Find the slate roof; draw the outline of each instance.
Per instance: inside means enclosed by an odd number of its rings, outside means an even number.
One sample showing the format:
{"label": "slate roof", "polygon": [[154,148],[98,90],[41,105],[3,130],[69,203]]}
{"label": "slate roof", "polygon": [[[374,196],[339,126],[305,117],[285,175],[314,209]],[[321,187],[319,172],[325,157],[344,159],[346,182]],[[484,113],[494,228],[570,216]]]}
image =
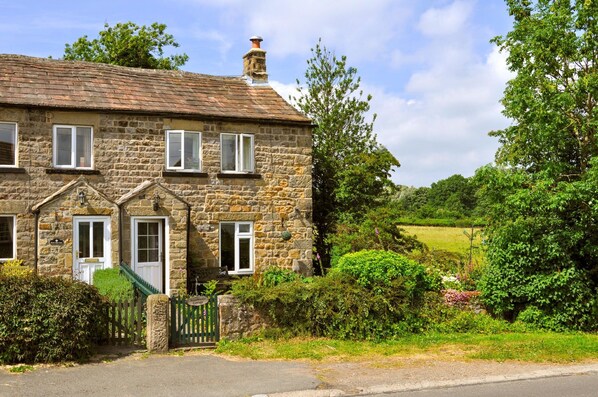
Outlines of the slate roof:
{"label": "slate roof", "polygon": [[311,124],[310,120],[291,106],[268,85],[250,85],[241,77],[220,77],[180,71],[151,70],[77,61],[56,60],[16,55],[0,54],[0,104],[47,107],[66,109],[168,114],[267,121],[271,120]]}

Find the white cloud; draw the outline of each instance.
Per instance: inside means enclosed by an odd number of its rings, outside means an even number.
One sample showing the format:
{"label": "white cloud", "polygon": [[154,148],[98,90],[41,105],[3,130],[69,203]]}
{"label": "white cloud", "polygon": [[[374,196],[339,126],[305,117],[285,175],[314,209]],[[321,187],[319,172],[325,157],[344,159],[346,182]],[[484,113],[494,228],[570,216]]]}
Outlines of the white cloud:
{"label": "white cloud", "polygon": [[185,0],[202,6],[226,8],[228,13],[235,13],[228,22],[242,25],[247,36],[259,35],[264,38],[270,56],[283,57],[290,55],[306,55],[320,37],[327,46],[349,57],[355,62],[366,58],[384,56],[389,45],[412,15],[406,0],[345,0],[341,2],[314,0],[293,1],[275,0],[266,0],[251,2],[244,0],[228,0],[217,2],[210,0]]}
{"label": "white cloud", "polygon": [[418,29],[424,34],[430,36],[450,35],[461,32],[473,10],[473,1],[458,0],[443,8],[430,8],[422,14],[418,24]]}
{"label": "white cloud", "polygon": [[486,135],[489,131],[506,127],[509,123],[501,114],[500,98],[505,82],[511,77],[506,68],[503,55],[495,49],[480,62],[471,62],[471,55],[460,65],[451,60],[446,62],[441,58],[428,68],[413,74],[404,95],[398,95],[376,87],[366,87],[366,92],[373,93],[372,109],[379,114],[376,127],[380,141],[398,158],[402,165],[395,176],[395,181],[401,184],[423,186],[456,173],[470,176],[476,168],[491,161],[498,146],[495,140]]}

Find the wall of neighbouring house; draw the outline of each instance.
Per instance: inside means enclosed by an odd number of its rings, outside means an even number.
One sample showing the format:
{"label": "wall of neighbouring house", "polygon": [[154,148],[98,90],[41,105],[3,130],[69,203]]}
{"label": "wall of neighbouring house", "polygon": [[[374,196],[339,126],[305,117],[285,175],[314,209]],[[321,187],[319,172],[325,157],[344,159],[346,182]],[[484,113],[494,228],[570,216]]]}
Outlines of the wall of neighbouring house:
{"label": "wall of neighbouring house", "polygon": [[[311,263],[312,231],[311,226],[311,127],[291,127],[277,124],[179,119],[155,116],[88,112],[63,112],[50,109],[0,108],[0,121],[18,122],[19,166],[25,169],[25,173],[0,173],[0,214],[17,214],[17,256],[31,266],[34,262],[34,240],[35,220],[31,208],[53,194],[66,184],[80,177],[80,173],[66,174],[48,173],[52,168],[52,126],[56,124],[93,125],[94,142],[93,151],[96,175],[84,175],[87,183],[114,203],[146,181],[157,181],[189,206],[189,251],[186,260],[194,267],[218,266],[218,226],[221,221],[254,221],[255,263],[257,269],[270,265],[310,267]],[[163,177],[162,172],[165,168],[165,133],[166,129],[185,129],[202,132],[202,171],[208,174],[202,177],[176,176]],[[249,133],[255,136],[255,169],[260,179],[220,178],[220,134],[224,132]],[[52,211],[48,210],[48,219],[40,219],[38,226],[49,224],[50,228],[39,234],[39,239],[48,239],[60,221]],[[50,266],[59,253],[38,251],[38,263]],[[292,233],[292,238],[285,242],[280,234],[286,230]],[[67,267],[56,264],[57,268],[66,273]],[[73,248],[65,244],[61,249],[67,251]],[[68,223],[68,216],[61,220]],[[90,214],[96,209],[89,208]],[[118,248],[112,251],[115,256]]]}

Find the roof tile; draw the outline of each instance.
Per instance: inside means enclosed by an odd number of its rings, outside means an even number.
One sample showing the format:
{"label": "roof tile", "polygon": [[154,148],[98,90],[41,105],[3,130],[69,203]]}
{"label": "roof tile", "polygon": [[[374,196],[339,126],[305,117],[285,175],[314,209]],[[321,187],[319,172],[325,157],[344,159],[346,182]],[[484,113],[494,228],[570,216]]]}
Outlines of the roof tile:
{"label": "roof tile", "polygon": [[51,107],[84,110],[129,111],[135,112],[235,118],[239,119],[270,120],[289,122],[310,123],[309,119],[291,106],[269,86],[252,86],[241,77],[220,77],[180,71],[153,70],[77,61],[69,61],[0,54],[0,104]]}

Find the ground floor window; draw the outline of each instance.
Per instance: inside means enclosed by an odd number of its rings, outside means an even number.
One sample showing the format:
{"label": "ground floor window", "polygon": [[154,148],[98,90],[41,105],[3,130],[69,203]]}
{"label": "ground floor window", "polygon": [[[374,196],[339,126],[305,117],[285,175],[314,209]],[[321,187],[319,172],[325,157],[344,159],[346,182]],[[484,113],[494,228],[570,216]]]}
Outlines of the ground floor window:
{"label": "ground floor window", "polygon": [[254,269],[254,260],[253,224],[250,222],[224,222],[220,224],[220,266],[226,266],[230,273],[252,273]]}
{"label": "ground floor window", "polygon": [[0,216],[0,260],[5,260],[14,259],[16,255],[16,249],[15,224],[16,224],[14,215],[4,216]]}

